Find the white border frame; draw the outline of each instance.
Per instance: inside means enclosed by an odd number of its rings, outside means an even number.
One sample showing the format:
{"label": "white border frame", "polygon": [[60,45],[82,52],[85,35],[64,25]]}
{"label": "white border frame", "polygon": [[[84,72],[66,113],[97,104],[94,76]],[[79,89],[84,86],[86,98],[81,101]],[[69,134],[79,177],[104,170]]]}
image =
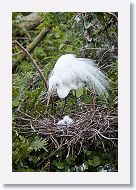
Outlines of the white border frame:
{"label": "white border frame", "polygon": [[[6,1],[1,1],[0,11],[1,27],[0,44],[1,56],[0,83],[0,89],[1,87],[0,96],[0,104],[2,105],[0,109],[1,124],[0,141],[1,154],[0,159],[0,181],[5,184],[130,184],[130,5],[128,0],[81,0],[48,0],[39,0],[37,1],[29,0],[22,2],[17,0],[11,1],[4,0]],[[118,20],[118,25],[119,33],[118,31],[119,61],[119,65],[118,69],[119,73],[119,81],[118,85],[119,95],[119,140],[118,153],[119,151],[118,160],[118,172],[57,172],[12,172],[12,112],[11,108],[12,102],[12,79],[11,70],[12,72],[11,64],[12,60],[11,56],[12,42],[12,12],[27,12],[25,11],[32,12],[72,12],[70,11],[79,12],[118,12],[119,15]]]}

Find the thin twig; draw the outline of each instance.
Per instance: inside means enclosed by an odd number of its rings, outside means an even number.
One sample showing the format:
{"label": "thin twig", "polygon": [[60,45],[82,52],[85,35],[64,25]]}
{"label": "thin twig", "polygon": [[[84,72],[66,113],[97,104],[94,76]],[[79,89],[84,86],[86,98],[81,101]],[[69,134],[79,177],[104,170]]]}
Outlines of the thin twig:
{"label": "thin twig", "polygon": [[35,130],[33,126],[32,127],[32,122],[30,120],[30,125],[33,131],[35,132]]}
{"label": "thin twig", "polygon": [[101,134],[98,130],[94,129],[97,133],[98,133],[104,138],[108,140],[118,140],[118,138],[110,138],[105,136]]}
{"label": "thin twig", "polygon": [[19,53],[22,53],[22,51],[21,51],[18,52],[11,55],[14,56],[21,54]]}
{"label": "thin twig", "polygon": [[18,45],[23,52],[25,52],[25,54],[29,57],[36,69],[39,73],[44,82],[46,88],[48,88],[46,79],[45,78],[43,73],[39,67],[36,62],[31,55],[27,50],[27,49],[24,48],[18,41],[14,40],[13,41],[12,43]]}
{"label": "thin twig", "polygon": [[114,13],[110,12],[106,12],[109,14],[115,17],[117,20],[118,22],[118,18]]}
{"label": "thin twig", "polygon": [[[25,114],[26,118],[23,117],[19,117],[16,124],[15,123],[14,129],[19,129],[19,131],[26,135],[30,135],[34,133],[34,132],[38,135],[46,138],[49,144],[49,148],[53,149],[58,150],[58,148],[62,147],[62,144],[67,146],[68,147],[70,146],[71,150],[70,155],[73,147],[73,150],[78,147],[79,149],[78,148],[79,153],[86,143],[96,141],[94,140],[101,139],[105,139],[106,141],[110,140],[115,145],[114,140],[117,140],[118,130],[117,131],[118,126],[117,111],[113,109],[99,106],[95,107],[95,111],[93,105],[87,105],[85,104],[81,106],[83,108],[81,112],[80,111],[76,117],[74,114],[73,118],[74,122],[68,127],[64,126],[54,126],[55,118],[54,118],[50,116],[49,118],[37,119],[33,120],[32,118],[28,117],[29,115]],[[105,148],[104,144],[105,140],[102,143],[103,148]],[[25,123],[24,121],[25,118]],[[50,157],[52,156],[51,154]]]}
{"label": "thin twig", "polygon": [[101,57],[101,58],[97,64],[98,67],[100,63],[103,59],[103,58],[107,53],[107,52],[111,51],[111,49],[107,49],[103,54]]}

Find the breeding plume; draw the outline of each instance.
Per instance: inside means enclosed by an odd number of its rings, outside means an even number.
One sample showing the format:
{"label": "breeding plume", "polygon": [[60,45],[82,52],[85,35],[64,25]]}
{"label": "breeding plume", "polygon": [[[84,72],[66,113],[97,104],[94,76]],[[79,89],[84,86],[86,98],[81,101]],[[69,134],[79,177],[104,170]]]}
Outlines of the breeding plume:
{"label": "breeding plume", "polygon": [[108,78],[104,75],[93,61],[89,59],[83,58],[76,58],[76,56],[72,54],[65,54],[67,55],[62,55],[57,61],[49,77],[49,82],[48,97],[48,101],[49,103],[50,96],[55,93],[57,94],[59,98],[63,99],[66,98],[71,90],[76,90],[84,86],[88,86],[89,89],[92,89],[93,85],[95,88],[97,93],[100,95],[104,94],[108,85]]}

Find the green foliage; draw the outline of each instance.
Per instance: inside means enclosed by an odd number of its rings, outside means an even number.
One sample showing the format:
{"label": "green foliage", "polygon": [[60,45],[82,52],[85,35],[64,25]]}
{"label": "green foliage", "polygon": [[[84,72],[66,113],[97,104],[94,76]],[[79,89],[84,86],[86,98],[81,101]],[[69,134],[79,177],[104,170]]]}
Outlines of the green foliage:
{"label": "green foliage", "polygon": [[[80,154],[74,153],[76,154],[71,154],[71,153],[68,155],[66,147],[62,147],[57,151],[52,150],[55,148],[51,147],[49,147],[45,139],[42,138],[35,135],[32,136],[27,138],[21,135],[16,131],[14,129],[13,134],[13,145],[12,149],[13,155],[12,154],[13,162],[13,171],[25,171],[23,172],[31,171],[63,171],[67,172],[86,171],[97,171],[97,168],[102,165],[102,166],[108,164],[109,162],[113,169],[117,167],[117,157],[115,160],[114,156],[115,152],[114,154],[113,148],[111,145],[107,145],[108,149],[104,153],[101,142],[100,140],[99,143],[95,143],[98,145],[92,144],[83,149]],[[50,170],[49,170],[48,166],[48,162],[50,165]],[[77,149],[78,153],[79,149]]]}
{"label": "green foliage", "polygon": [[[41,161],[42,154],[45,156],[48,152],[48,150],[46,148],[47,144],[46,140],[41,138],[37,136],[33,136],[29,138],[28,139],[23,136],[19,134],[18,133],[17,131],[13,131],[13,137],[12,152],[13,170],[20,171],[34,171],[35,169],[35,164],[39,163],[40,159]],[[44,151],[44,155],[43,153]]]}
{"label": "green foliage", "polygon": [[18,107],[19,104],[19,100],[18,99],[14,99],[12,103],[13,104],[13,108],[16,107]]}
{"label": "green foliage", "polygon": [[[105,105],[117,109],[118,103],[118,61],[117,48],[118,40],[117,36],[118,30],[116,17],[108,13],[76,13],[72,12],[68,13],[62,12],[64,13],[38,13],[43,21],[37,28],[27,31],[19,27],[22,22],[23,15],[28,15],[31,13],[21,13],[15,12],[12,17],[13,21],[13,28],[12,32],[13,38],[18,38],[21,44],[26,48],[40,32],[44,28],[48,28],[53,27],[53,31],[49,32],[45,39],[33,50],[32,55],[44,73],[45,77],[48,78],[49,74],[57,60],[62,54],[71,53],[75,54],[80,57],[85,57],[93,59],[109,78],[110,82],[108,93],[105,97],[99,97],[92,92],[84,88],[82,88],[76,92],[76,97],[81,101],[88,104]],[[97,140],[91,144],[85,145],[79,155],[80,147],[75,151],[68,154],[67,147],[63,146],[57,151],[51,144],[47,144],[47,140],[37,134],[31,136],[22,134],[19,130],[21,124],[17,118],[21,116],[20,112],[28,115],[33,118],[46,118],[47,114],[58,116],[60,116],[63,104],[62,100],[54,99],[55,108],[50,104],[48,109],[46,105],[46,99],[47,93],[44,84],[28,57],[22,60],[22,54],[19,48],[15,46],[13,49],[13,62],[20,62],[12,77],[13,81],[12,96],[13,100],[12,104],[13,108],[13,125],[18,127],[17,131],[13,129],[13,161],[13,171],[27,172],[36,171],[65,171],[69,172],[84,171],[97,171],[98,167],[109,163],[112,167],[117,169],[117,151],[112,143],[107,143],[104,150],[101,140]],[[65,111],[66,115],[70,115],[74,102],[73,94],[71,93],[68,97],[67,105]],[[19,39],[24,36],[28,40]],[[87,38],[85,38],[85,30],[87,33]],[[117,16],[117,12],[113,14]]]}
{"label": "green foliage", "polygon": [[91,159],[93,160],[88,160],[88,164],[91,166],[96,167],[100,165],[101,161],[101,159],[97,156],[95,156]]}
{"label": "green foliage", "polygon": [[76,97],[78,98],[82,96],[84,91],[83,88],[80,88],[80,89],[76,91]]}

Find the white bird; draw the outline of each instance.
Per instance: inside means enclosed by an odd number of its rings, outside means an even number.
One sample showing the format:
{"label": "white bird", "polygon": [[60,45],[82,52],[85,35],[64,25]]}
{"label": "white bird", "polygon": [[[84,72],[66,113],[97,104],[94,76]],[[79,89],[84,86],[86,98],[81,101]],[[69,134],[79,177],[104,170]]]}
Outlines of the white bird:
{"label": "white bird", "polygon": [[74,121],[67,115],[63,117],[64,118],[60,120],[57,124],[60,125],[67,125],[68,126]]}
{"label": "white bird", "polygon": [[109,80],[108,79],[100,70],[97,66],[92,60],[84,58],[76,58],[76,56],[72,54],[65,54],[67,55],[62,55],[57,61],[54,67],[49,76],[49,81],[48,98],[47,105],[48,105],[51,95],[55,93],[57,94],[59,98],[63,99],[66,98],[71,90],[76,90],[86,85],[91,89],[94,85],[95,86],[96,92],[100,95],[104,94],[108,85]]}
{"label": "white bird", "polygon": [[62,126],[67,124],[65,122],[62,118],[57,124],[58,125],[62,125]]}
{"label": "white bird", "polygon": [[73,121],[68,115],[67,115],[63,117],[64,122],[67,124],[68,127]]}

